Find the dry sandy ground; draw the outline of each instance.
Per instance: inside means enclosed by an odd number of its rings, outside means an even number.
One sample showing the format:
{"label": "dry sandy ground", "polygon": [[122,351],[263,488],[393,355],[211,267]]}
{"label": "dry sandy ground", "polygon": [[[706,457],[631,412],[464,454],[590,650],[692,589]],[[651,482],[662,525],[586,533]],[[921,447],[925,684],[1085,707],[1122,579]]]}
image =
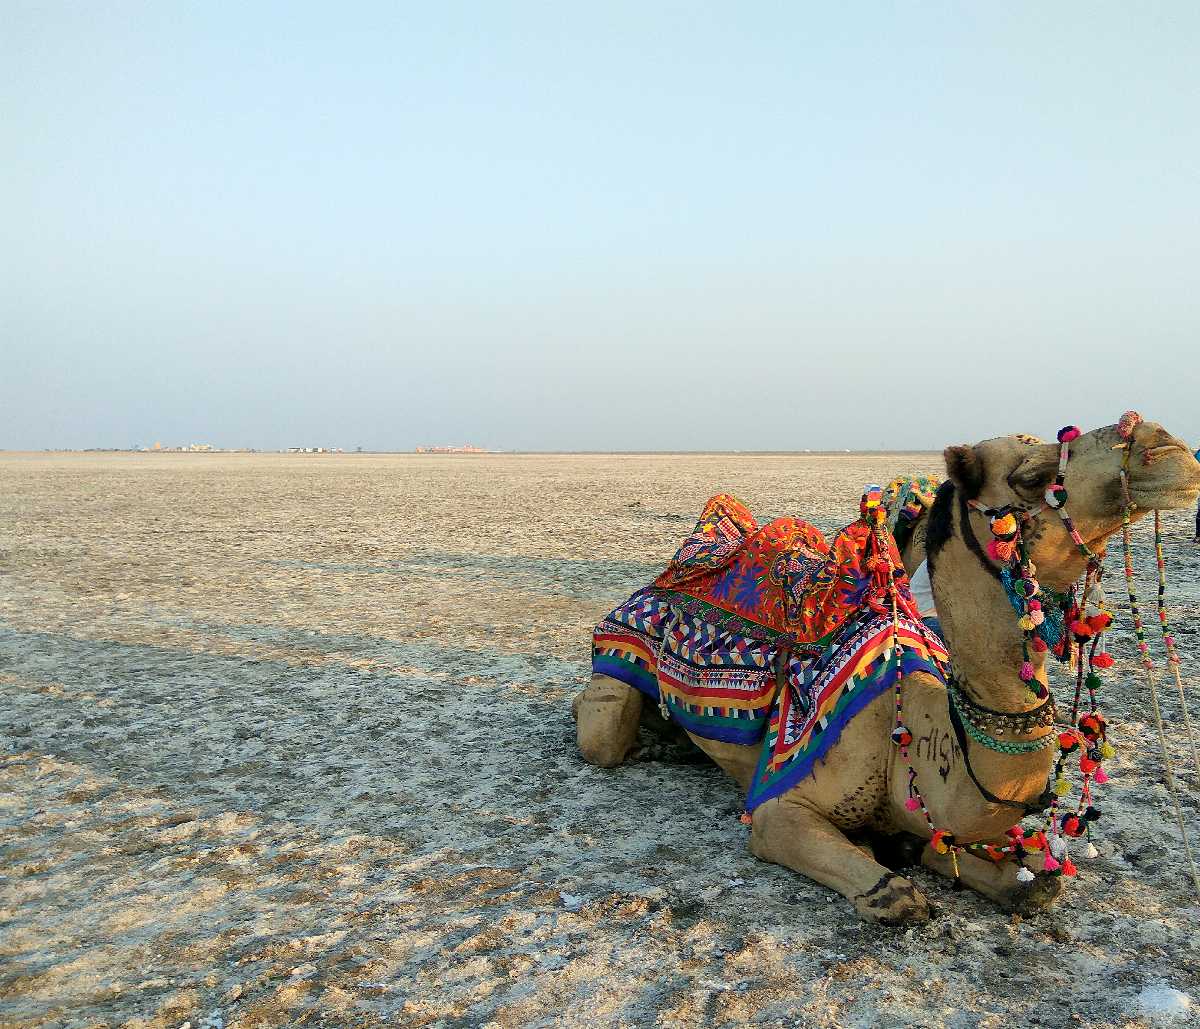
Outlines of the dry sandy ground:
{"label": "dry sandy ground", "polygon": [[[866,926],[829,890],[748,856],[737,791],[712,767],[656,746],[614,772],[587,767],[575,753],[568,701],[586,679],[591,623],[660,569],[712,491],[736,490],[760,516],[794,512],[832,530],[852,517],[862,483],[935,468],[935,456],[498,456],[486,458],[0,454],[0,1025],[249,1027],[262,1025],[537,1026],[763,1025],[866,1026],[1145,1025],[1136,1002],[1144,988],[1165,985],[1200,998],[1200,912],[1179,862],[1145,703],[1127,659],[1119,662],[1107,700],[1119,749],[1099,860],[1087,863],[1062,908],[1022,923],[918,870],[913,874],[942,910],[930,927],[901,933]],[[1169,517],[1169,559],[1191,684],[1200,658],[1200,559],[1183,512]],[[1192,828],[1199,829],[1194,773],[1185,772]]]}

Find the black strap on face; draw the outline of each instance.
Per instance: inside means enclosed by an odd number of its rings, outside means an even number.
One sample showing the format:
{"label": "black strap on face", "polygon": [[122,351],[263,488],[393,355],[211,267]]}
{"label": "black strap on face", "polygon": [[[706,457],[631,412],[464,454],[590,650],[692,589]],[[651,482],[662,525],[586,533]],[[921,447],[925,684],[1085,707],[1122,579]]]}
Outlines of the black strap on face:
{"label": "black strap on face", "polygon": [[959,494],[959,505],[961,533],[963,540],[969,551],[973,553],[985,570],[993,577],[999,581],[1001,577],[1000,570],[991,562],[979,541],[969,519],[970,509],[966,497]]}
{"label": "black strap on face", "polygon": [[946,691],[949,717],[963,754],[964,763],[970,778],[984,799],[990,803],[1015,808],[1022,811],[1024,816],[1046,810],[1054,796],[1049,785],[1037,799],[1031,803],[1001,799],[997,797],[982,784],[975,774],[969,758],[969,741],[963,725]]}

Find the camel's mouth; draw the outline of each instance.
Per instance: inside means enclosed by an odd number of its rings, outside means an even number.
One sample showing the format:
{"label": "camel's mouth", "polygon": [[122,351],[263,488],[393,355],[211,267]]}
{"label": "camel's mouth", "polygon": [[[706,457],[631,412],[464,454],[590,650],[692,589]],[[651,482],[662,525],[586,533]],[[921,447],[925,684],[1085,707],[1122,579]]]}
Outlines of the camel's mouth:
{"label": "camel's mouth", "polygon": [[1144,510],[1170,510],[1190,508],[1200,496],[1200,488],[1185,488],[1179,487],[1148,490],[1137,488],[1131,489],[1131,499],[1138,508]]}
{"label": "camel's mouth", "polygon": [[1200,465],[1185,446],[1173,441],[1163,445],[1147,448],[1135,459],[1130,475],[1130,496],[1134,503],[1143,510],[1155,509],[1166,510],[1186,508],[1195,504],[1200,493]]}

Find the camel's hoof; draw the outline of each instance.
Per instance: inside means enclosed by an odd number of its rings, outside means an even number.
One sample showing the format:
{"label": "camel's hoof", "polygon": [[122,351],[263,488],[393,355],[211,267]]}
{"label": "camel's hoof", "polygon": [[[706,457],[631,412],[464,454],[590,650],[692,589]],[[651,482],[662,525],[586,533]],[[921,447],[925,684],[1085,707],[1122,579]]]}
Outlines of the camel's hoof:
{"label": "camel's hoof", "polygon": [[1007,912],[1023,915],[1029,915],[1045,909],[1055,902],[1065,887],[1064,876],[1049,874],[1038,874],[1033,881],[1026,883],[1018,883],[1008,890],[1002,905]]}
{"label": "camel's hoof", "polygon": [[887,873],[871,889],[854,898],[853,902],[856,910],[863,919],[890,926],[922,924],[930,920],[931,912],[927,900],[911,881],[895,873]]}

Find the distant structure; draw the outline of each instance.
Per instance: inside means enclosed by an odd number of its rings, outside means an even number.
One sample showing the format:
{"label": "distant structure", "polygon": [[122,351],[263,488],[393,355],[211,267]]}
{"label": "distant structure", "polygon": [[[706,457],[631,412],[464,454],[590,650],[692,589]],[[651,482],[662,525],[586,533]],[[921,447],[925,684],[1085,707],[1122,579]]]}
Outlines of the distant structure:
{"label": "distant structure", "polygon": [[485,454],[489,452],[485,448],[481,448],[470,444],[466,444],[461,446],[427,446],[423,447],[419,446],[415,448],[415,452],[421,454]]}
{"label": "distant structure", "polygon": [[323,447],[290,447],[286,449],[286,453],[293,454],[339,454],[344,452],[343,448]]}

